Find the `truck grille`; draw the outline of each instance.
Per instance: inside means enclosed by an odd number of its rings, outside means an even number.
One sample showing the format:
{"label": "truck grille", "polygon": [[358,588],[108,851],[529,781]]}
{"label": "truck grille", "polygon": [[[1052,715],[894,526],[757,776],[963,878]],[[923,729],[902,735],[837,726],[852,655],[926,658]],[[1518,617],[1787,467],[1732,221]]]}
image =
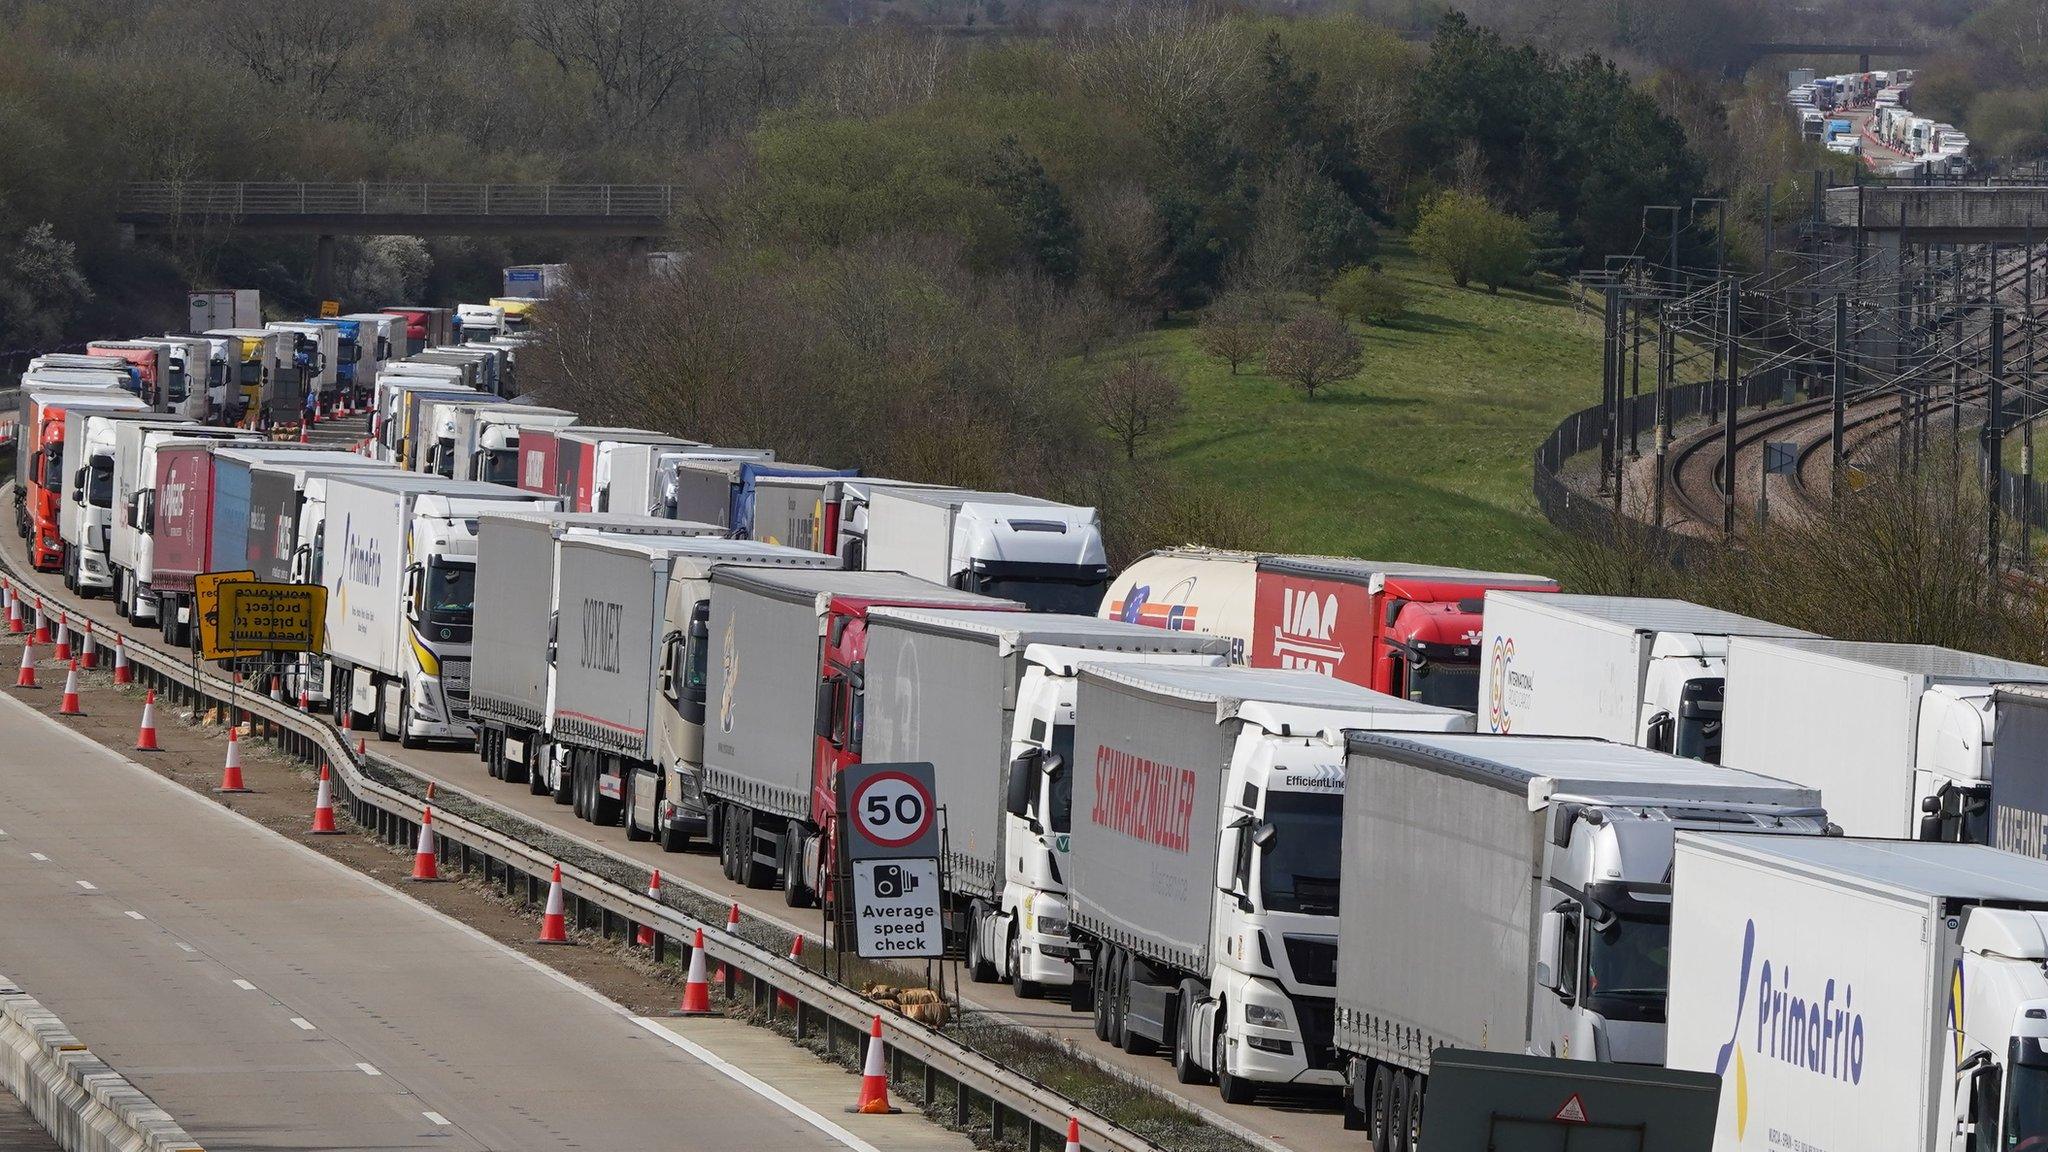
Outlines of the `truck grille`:
{"label": "truck grille", "polygon": [[1316,1070],[1340,1070],[1344,1067],[1341,1055],[1334,1046],[1334,1028],[1335,1004],[1333,999],[1290,996],[1290,1002],[1301,1031],[1305,1047],[1305,1058],[1309,1068]]}
{"label": "truck grille", "polygon": [[1324,937],[1284,936],[1284,944],[1290,967],[1295,978],[1300,983],[1331,988],[1336,984],[1337,941]]}
{"label": "truck grille", "polygon": [[444,660],[442,664],[442,685],[453,720],[466,721],[470,715],[470,662],[466,660]]}

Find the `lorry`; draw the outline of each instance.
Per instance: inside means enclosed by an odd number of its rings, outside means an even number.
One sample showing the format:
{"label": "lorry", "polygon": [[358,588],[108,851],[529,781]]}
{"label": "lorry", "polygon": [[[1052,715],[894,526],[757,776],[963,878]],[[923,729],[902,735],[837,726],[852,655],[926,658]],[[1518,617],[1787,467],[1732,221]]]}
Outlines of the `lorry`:
{"label": "lorry", "polygon": [[430,348],[450,344],[453,340],[453,310],[449,308],[399,305],[386,307],[382,311],[400,318],[404,323],[402,338],[394,352],[395,357],[412,356]]}
{"label": "lorry", "polygon": [[548,750],[548,716],[554,685],[558,575],[561,541],[571,535],[606,531],[615,536],[685,537],[718,533],[718,527],[652,518],[536,510],[528,506],[512,505],[481,515],[477,531],[477,629],[473,655],[470,700],[471,718],[478,726],[478,753],[492,777],[528,783],[536,796],[553,792],[562,804],[574,798],[567,786],[557,790],[557,761]]}
{"label": "lorry", "polygon": [[749,530],[755,538],[815,549],[838,555],[847,568],[864,568],[868,499],[874,489],[884,487],[943,487],[885,478],[842,475],[826,471],[788,475],[759,475],[752,481],[753,505]]}
{"label": "lorry", "polygon": [[837,568],[837,559],[817,553],[708,535],[698,538],[585,536],[573,533],[560,542],[557,581],[558,618],[553,701],[549,710],[549,734],[579,815],[606,827],[623,821],[629,841],[659,839],[674,851],[705,831],[706,817],[701,791],[689,787],[696,773],[672,768],[659,757],[659,711],[681,704],[688,674],[688,657],[683,647],[689,617],[674,622],[666,616],[672,588],[681,590],[681,600],[703,603],[713,568],[735,563],[756,571]]}
{"label": "lorry", "polygon": [[1669,1066],[1717,1074],[1723,1079],[1713,1145],[1717,1152],[1770,1149],[1908,1149],[1949,1152],[2036,1151],[2048,1143],[2048,863],[1978,845],[1858,839],[1687,834],[1678,836],[1670,941]]}
{"label": "lorry", "polygon": [[1816,839],[1831,832],[1819,791],[1748,772],[1593,739],[1533,736],[1415,736],[1354,731],[1347,742],[1334,1037],[1344,1067],[1346,1125],[1371,1131],[1377,1147],[1412,1152],[1435,1049],[1444,1046],[1581,1060],[1663,1064],[1675,831],[1751,832],[1757,840]]}
{"label": "lorry", "polygon": [[1017,494],[890,486],[869,493],[864,566],[885,570],[901,570],[946,586],[1017,599],[1033,611],[1094,614],[1099,608],[1110,574],[1096,510]]}
{"label": "lorry", "polygon": [[578,414],[564,409],[504,402],[472,402],[453,405],[453,426],[447,442],[434,446],[437,473],[517,488],[518,447],[523,430],[531,428],[559,428],[575,424]]}
{"label": "lorry", "polygon": [[[1738,637],[1729,641],[1728,682],[1722,751],[1724,763],[1817,787],[1827,797],[1831,816],[1849,835],[1991,843],[1990,790],[1999,775],[1993,755],[2007,750],[1994,743],[1998,683],[2048,683],[2048,668],[1932,646]],[[2048,749],[2014,746],[2017,764]]]}
{"label": "lorry", "polygon": [[1149,553],[1118,576],[1103,599],[1103,614],[1170,629],[1218,633],[1242,643],[1240,661],[1254,667],[1304,668],[1397,695],[1472,710],[1477,708],[1483,598],[1490,589],[1555,592],[1556,581],[1538,576],[1360,559],[1269,554],[1194,548]]}
{"label": "lorry", "polygon": [[1095,1036],[1137,1056],[1167,1049],[1180,1083],[1215,1081],[1226,1103],[1249,1103],[1262,1086],[1334,1087],[1342,1082],[1329,1035],[1335,970],[1338,860],[1342,843],[1346,728],[1471,732],[1470,714],[1390,696],[1302,671],[1083,663],[1078,669],[1072,791],[1075,800],[1067,872],[1070,935],[1076,951],[1072,1009],[1093,1009]]}
{"label": "lorry", "polygon": [[22,394],[30,419],[22,425],[31,448],[26,465],[27,492],[25,501],[31,565],[42,571],[63,571],[70,578],[69,548],[63,534],[66,488],[78,463],[72,455],[76,442],[66,443],[72,419],[78,413],[125,411],[149,413],[145,402],[120,389],[87,389],[50,392],[38,389]]}
{"label": "lorry", "polygon": [[186,382],[179,366],[179,349],[166,339],[92,341],[87,344],[87,354],[123,361],[134,369],[140,399],[154,412],[165,413],[180,411],[186,398]]}
{"label": "lorry", "polygon": [[[324,414],[334,407],[340,392],[341,334],[337,327],[317,322],[296,321],[292,322],[274,322],[268,326],[269,330],[291,333],[293,353],[292,363],[298,374],[302,400],[309,394],[313,397],[314,411]],[[272,422],[277,424],[296,423],[302,417],[303,409],[287,417],[280,413],[272,415]]]}
{"label": "lorry", "polygon": [[[565,508],[573,511],[648,514],[654,462],[662,452],[704,447],[701,443],[643,429],[566,427],[559,428],[554,434],[557,445],[557,481]],[[679,518],[698,521],[709,519],[691,514]]]}
{"label": "lorry", "polygon": [[494,338],[502,334],[504,327],[504,317],[502,309],[488,305],[460,304],[456,307],[457,338],[460,343],[478,342]]}
{"label": "lorry", "polygon": [[468,712],[474,604],[477,516],[488,510],[520,505],[550,511],[554,503],[497,486],[424,477],[343,473],[328,477],[322,543],[322,584],[328,589],[326,630],[330,697],[351,728],[373,722],[380,737],[415,749],[434,739],[467,744],[476,737]]}
{"label": "lorry", "polygon": [[488,303],[501,314],[501,327],[496,339],[511,337],[530,330],[537,306],[545,302],[541,299],[525,297],[492,297]]}
{"label": "lorry", "polygon": [[258,509],[255,489],[257,468],[266,463],[317,465],[336,468],[375,464],[338,446],[322,447],[292,443],[245,445],[221,444],[214,449],[212,539],[208,551],[215,571],[251,569],[252,537],[269,536],[256,544],[266,552],[275,546],[275,523]]}
{"label": "lorry", "polygon": [[175,386],[172,392],[183,397],[168,408],[167,414],[199,422],[218,421],[216,413],[226,391],[230,372],[227,340],[189,335],[167,334],[161,339],[171,347]]}
{"label": "lorry", "polygon": [[201,335],[238,340],[239,352],[235,359],[236,393],[231,393],[225,418],[234,424],[246,421],[255,426],[297,422],[303,405],[305,385],[295,361],[296,338],[294,333],[249,327],[204,330]]}
{"label": "lorry", "polygon": [[193,427],[145,409],[117,410],[74,406],[66,411],[64,437],[68,458],[60,514],[60,535],[64,544],[63,574],[66,588],[87,598],[114,587],[111,559],[111,536],[115,504],[114,486],[115,440],[120,423],[143,422],[152,427]]}
{"label": "lorry", "polygon": [[710,829],[726,878],[755,889],[781,885],[792,907],[823,897],[829,920],[840,907],[827,880],[837,847],[835,801],[840,771],[861,761],[861,718],[868,610],[884,606],[1022,610],[1016,602],[955,590],[897,572],[718,568],[712,571],[703,635],[707,638],[707,712],[715,701],[715,721],[707,713],[701,783]]}
{"label": "lorry", "polygon": [[194,331],[222,328],[260,328],[262,323],[259,292],[253,289],[188,290],[188,327]]}
{"label": "lorry", "polygon": [[380,368],[380,360],[377,353],[380,337],[374,326],[366,327],[362,321],[340,317],[326,318],[307,318],[306,323],[332,328],[336,335],[336,387],[331,403],[323,407],[323,414],[329,414],[354,405],[373,384]]}
{"label": "lorry", "polygon": [[491,399],[486,393],[440,378],[420,378],[387,371],[377,382],[372,434],[378,457],[409,471],[417,471],[413,461],[425,452],[415,428],[415,421],[423,401],[479,401]]}
{"label": "lorry", "polygon": [[949,941],[959,942],[973,980],[1007,981],[1021,997],[1072,984],[1072,946],[1067,935],[1067,852],[1072,796],[1077,667],[1126,662],[1220,666],[1227,662],[1227,645],[1217,637],[1169,633],[1091,616],[888,607],[870,609],[863,681],[863,757],[880,762],[930,762],[947,810],[947,853],[942,870],[943,922]]}
{"label": "lorry", "polygon": [[151,531],[157,497],[157,453],[165,447],[196,446],[219,441],[257,441],[259,434],[250,430],[158,422],[124,422],[114,427],[114,513],[109,546],[109,560],[114,582],[114,599],[116,615],[140,623],[159,622],[157,598],[154,588],[154,540]]}
{"label": "lorry", "polygon": [[767,478],[784,477],[807,479],[841,478],[856,475],[855,470],[837,470],[811,465],[776,462],[767,450],[752,450],[760,454],[750,456],[744,451],[730,455],[679,455],[669,462],[659,501],[664,510],[685,518],[706,520],[724,525],[735,537],[765,539],[775,535],[777,542],[797,546],[802,534],[755,533],[758,484]]}
{"label": "lorry", "polygon": [[1595,737],[1718,764],[1720,755],[1728,638],[1733,635],[1818,639],[1812,633],[1679,600],[1491,591],[1484,597],[1484,653],[1479,694],[1482,732]]}

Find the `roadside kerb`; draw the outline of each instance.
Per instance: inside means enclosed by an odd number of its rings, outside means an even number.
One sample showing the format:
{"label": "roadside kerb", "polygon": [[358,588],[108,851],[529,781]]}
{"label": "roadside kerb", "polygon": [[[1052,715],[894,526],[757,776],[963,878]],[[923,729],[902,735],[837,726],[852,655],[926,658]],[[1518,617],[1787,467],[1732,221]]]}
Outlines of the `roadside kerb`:
{"label": "roadside kerb", "polygon": [[201,1147],[171,1116],[74,1036],[58,1017],[4,976],[0,976],[0,1079],[66,1152],[202,1152]]}

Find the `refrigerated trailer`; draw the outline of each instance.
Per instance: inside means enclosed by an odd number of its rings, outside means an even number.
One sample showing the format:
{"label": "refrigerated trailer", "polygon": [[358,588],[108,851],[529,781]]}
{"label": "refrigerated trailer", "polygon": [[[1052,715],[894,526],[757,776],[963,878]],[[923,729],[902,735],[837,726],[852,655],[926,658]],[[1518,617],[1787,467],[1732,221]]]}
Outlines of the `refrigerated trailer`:
{"label": "refrigerated trailer", "polygon": [[1068,874],[1071,933],[1079,950],[1071,1006],[1093,1008],[1096,1035],[1136,1055],[1167,1048],[1182,1083],[1214,1079],[1226,1103],[1248,1104],[1263,1085],[1336,1086],[1343,1078],[1330,1036],[1336,970],[1339,856],[1344,842],[1345,729],[1471,732],[1469,713],[1394,697],[1305,671],[1082,663],[1078,674],[1073,791],[1075,806]]}
{"label": "refrigerated trailer", "polygon": [[1721,1152],[1797,1149],[1986,1152],[2048,1147],[2048,864],[1979,845],[1823,838],[1768,838],[1688,834],[1678,837],[1670,946],[1669,1066],[1718,1074],[1723,1084],[1713,1146]]}
{"label": "refrigerated trailer", "polygon": [[580,537],[573,534],[561,540],[558,555],[555,684],[549,715],[549,737],[566,752],[564,765],[577,814],[601,826],[624,822],[629,841],[660,838],[678,851],[692,837],[702,837],[706,824],[701,791],[689,787],[690,771],[673,770],[660,759],[655,731],[662,710],[689,706],[688,617],[668,619],[671,590],[680,585],[692,609],[708,596],[710,572],[723,565],[742,565],[751,571],[838,568],[837,558],[795,549],[715,537]]}
{"label": "refrigerated trailer", "polygon": [[854,476],[854,470],[837,470],[804,464],[778,463],[767,450],[719,450],[715,453],[682,453],[665,460],[661,496],[664,510],[673,515],[723,524],[734,538],[763,539],[791,546],[813,547],[797,543],[798,535],[785,532],[758,533],[755,524],[757,486],[764,480],[781,477],[814,478]]}
{"label": "refrigerated trailer", "polygon": [[[1849,835],[1991,843],[1990,790],[1999,773],[1995,765],[1996,688],[1999,683],[2048,683],[2048,668],[1932,646],[1841,641],[1735,638],[1729,644],[1723,762],[1819,788],[1827,798],[1831,816]],[[2048,749],[2016,747],[2013,754],[2038,760]]]}
{"label": "refrigerated trailer", "polygon": [[115,428],[114,494],[115,504],[110,543],[110,558],[114,573],[116,614],[139,623],[159,622],[158,597],[154,589],[155,541],[152,532],[158,497],[158,453],[166,448],[221,442],[259,442],[260,434],[252,430],[201,426],[128,423]]}
{"label": "refrigerated trailer", "polygon": [[1065,877],[1070,819],[1076,673],[1079,662],[1223,665],[1228,647],[1220,638],[1169,633],[1090,616],[905,608],[870,609],[863,681],[863,757],[881,762],[930,762],[948,812],[944,929],[962,947],[972,979],[1008,981],[1020,995],[1035,996],[1045,987],[1072,983]]}
{"label": "refrigerated trailer", "polygon": [[1110,576],[1097,510],[1011,493],[923,488],[881,488],[869,493],[864,565],[871,568],[903,571],[947,586],[1020,600],[1032,611],[1093,614],[1099,609]]}
{"label": "refrigerated trailer", "polygon": [[1480,730],[1496,733],[1593,737],[1719,763],[1729,636],[1817,638],[1813,633],[1678,600],[1490,591],[1485,595],[1484,646],[1479,697]]}
{"label": "refrigerated trailer", "polygon": [[1747,772],[1597,740],[1530,736],[1411,736],[1354,731],[1348,745],[1336,983],[1335,1043],[1344,1057],[1346,1127],[1369,1129],[1381,1149],[1412,1152],[1413,1119],[1423,1106],[1434,1049],[1448,1047],[1628,1063],[1663,1063],[1674,831],[1741,831],[1782,839],[1821,836],[1830,830],[1819,791]]}

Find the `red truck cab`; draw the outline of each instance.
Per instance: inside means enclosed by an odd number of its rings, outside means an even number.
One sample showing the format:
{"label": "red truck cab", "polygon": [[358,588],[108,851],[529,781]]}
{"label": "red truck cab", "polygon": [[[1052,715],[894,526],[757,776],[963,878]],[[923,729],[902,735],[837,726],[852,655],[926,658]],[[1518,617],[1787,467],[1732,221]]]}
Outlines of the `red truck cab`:
{"label": "red truck cab", "polygon": [[24,533],[28,540],[31,565],[40,571],[62,571],[66,555],[61,522],[67,466],[65,458],[66,418],[69,411],[83,408],[123,410],[143,409],[143,402],[118,388],[71,393],[31,394],[25,398],[26,425],[30,454],[22,476],[27,490],[22,505]]}

